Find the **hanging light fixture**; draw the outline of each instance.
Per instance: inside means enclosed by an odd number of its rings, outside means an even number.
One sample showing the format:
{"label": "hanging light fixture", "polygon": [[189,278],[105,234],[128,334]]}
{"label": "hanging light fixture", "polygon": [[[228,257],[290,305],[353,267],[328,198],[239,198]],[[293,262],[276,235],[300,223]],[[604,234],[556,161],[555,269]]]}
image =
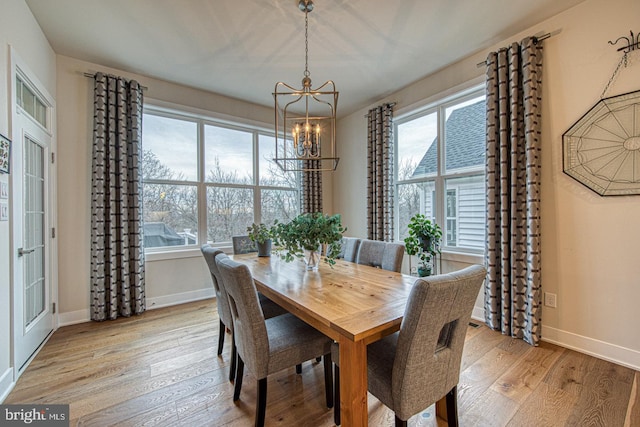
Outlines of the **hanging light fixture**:
{"label": "hanging light fixture", "polygon": [[297,89],[283,82],[276,83],[273,95],[275,103],[275,135],[276,147],[274,160],[283,171],[332,171],[336,169],[339,159],[336,155],[335,135],[336,113],[338,95],[334,82],[330,80],[316,88],[312,88],[310,74],[308,67],[308,14],[314,9],[313,0],[299,0],[298,7],[305,15],[305,69],[301,89]]}

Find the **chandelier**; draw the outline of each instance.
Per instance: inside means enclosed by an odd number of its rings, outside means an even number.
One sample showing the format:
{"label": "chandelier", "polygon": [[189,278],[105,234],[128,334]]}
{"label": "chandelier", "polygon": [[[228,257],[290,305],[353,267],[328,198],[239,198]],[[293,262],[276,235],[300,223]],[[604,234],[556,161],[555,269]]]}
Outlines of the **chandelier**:
{"label": "chandelier", "polygon": [[334,82],[330,80],[316,88],[312,88],[310,74],[308,67],[308,14],[314,9],[313,0],[299,0],[298,7],[305,15],[305,69],[301,89],[297,89],[283,82],[276,83],[273,95],[275,103],[275,156],[274,160],[283,171],[334,171],[340,159],[336,155],[335,137],[336,131],[336,112],[338,96]]}

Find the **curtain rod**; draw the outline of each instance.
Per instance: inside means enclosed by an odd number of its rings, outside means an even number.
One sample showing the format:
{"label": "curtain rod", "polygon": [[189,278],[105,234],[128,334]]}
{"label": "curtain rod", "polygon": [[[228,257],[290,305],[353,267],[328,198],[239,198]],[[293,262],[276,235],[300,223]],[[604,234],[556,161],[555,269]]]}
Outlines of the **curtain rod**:
{"label": "curtain rod", "polygon": [[[532,37],[535,39],[534,43],[536,43],[544,40],[551,37],[552,35],[551,33],[547,33],[537,37]],[[477,64],[477,68],[479,68],[483,66],[486,66],[486,60],[478,63]]]}
{"label": "curtain rod", "polygon": [[[388,102],[380,104],[379,106],[382,105],[387,105],[393,107],[398,103],[395,101],[391,102]],[[366,119],[369,115],[369,113],[366,113],[364,116]],[[372,107],[368,109],[370,110],[374,108],[378,108],[376,107]]]}
{"label": "curtain rod", "polygon": [[[90,78],[94,78],[96,73],[91,73],[85,72],[82,74],[86,77]],[[140,86],[143,91],[148,90],[148,87],[141,85]]]}

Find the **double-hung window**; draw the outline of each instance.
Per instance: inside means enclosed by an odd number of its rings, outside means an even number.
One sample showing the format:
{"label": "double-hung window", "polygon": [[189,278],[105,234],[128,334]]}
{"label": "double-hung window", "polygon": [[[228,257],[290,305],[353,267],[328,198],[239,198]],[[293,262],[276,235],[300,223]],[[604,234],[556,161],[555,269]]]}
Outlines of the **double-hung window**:
{"label": "double-hung window", "polygon": [[486,202],[485,175],[486,130],[484,89],[479,88],[432,103],[426,108],[396,117],[395,124],[397,171],[396,188],[398,237],[402,240],[408,233],[407,225],[411,217],[418,213],[424,214],[440,225],[443,230],[443,250],[476,253],[483,253],[485,238],[485,206]]}
{"label": "double-hung window", "polygon": [[288,221],[299,213],[299,179],[297,173],[283,173],[274,162],[275,140],[266,130],[239,123],[220,122],[215,119],[192,114],[144,106],[142,149],[144,240],[145,248],[169,248],[179,246],[197,246],[206,242],[226,246],[234,235],[243,235],[253,222],[271,224],[275,220]]}

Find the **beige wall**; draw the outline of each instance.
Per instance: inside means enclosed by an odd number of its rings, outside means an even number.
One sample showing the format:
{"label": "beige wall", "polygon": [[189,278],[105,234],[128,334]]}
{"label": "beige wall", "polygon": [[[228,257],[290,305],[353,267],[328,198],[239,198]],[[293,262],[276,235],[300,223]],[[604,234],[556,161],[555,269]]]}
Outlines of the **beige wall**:
{"label": "beige wall", "polygon": [[[2,5],[2,11],[0,15],[0,88],[0,133],[13,139],[11,123],[10,96],[9,92],[11,75],[11,71],[9,61],[11,48],[35,75],[45,87],[50,94],[55,97],[55,55],[27,6],[23,0],[3,0]],[[0,222],[0,403],[8,391],[13,379],[12,349],[11,340],[11,302],[12,294],[10,284],[10,222]],[[0,174],[0,181],[10,183],[10,175]],[[9,203],[14,203],[10,195]]]}
{"label": "beige wall", "polygon": [[[380,101],[396,101],[396,110],[402,110],[423,100],[482,76],[484,71],[475,67],[491,51],[527,36],[551,32],[554,36],[544,42],[542,133],[542,285],[544,291],[557,294],[557,309],[543,307],[542,319],[544,339],[632,366],[640,369],[640,335],[636,330],[640,322],[640,265],[637,248],[640,241],[640,196],[618,197],[600,197],[562,172],[562,134],[598,100],[622,54],[606,42],[639,30],[640,4],[637,0],[588,0],[583,3],[542,23],[448,67]],[[366,167],[363,153],[366,139],[366,123],[363,109],[341,120],[338,127],[341,166],[335,176],[334,209],[342,214],[352,235],[362,236],[366,235]],[[640,52],[635,52],[630,59],[629,67],[622,70],[606,95],[610,96],[640,89]],[[477,309],[482,309],[480,297]]]}

